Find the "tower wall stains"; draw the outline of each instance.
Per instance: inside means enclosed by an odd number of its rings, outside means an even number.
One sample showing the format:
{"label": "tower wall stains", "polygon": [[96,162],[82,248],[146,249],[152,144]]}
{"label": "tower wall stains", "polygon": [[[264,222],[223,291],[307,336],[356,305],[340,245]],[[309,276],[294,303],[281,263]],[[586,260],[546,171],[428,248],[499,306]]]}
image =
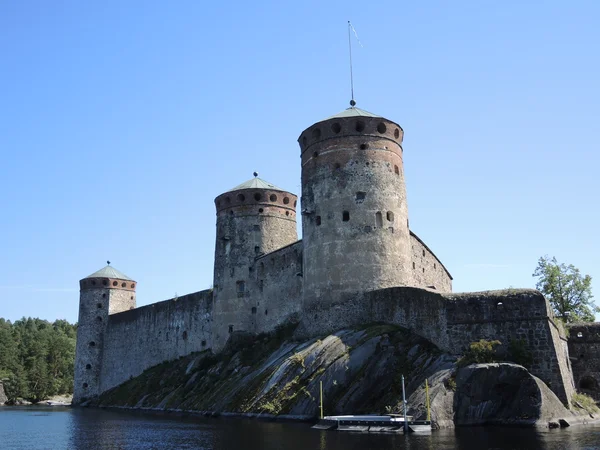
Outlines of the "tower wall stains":
{"label": "tower wall stains", "polygon": [[[80,281],[80,296],[74,381],[74,403],[78,403],[102,392],[101,386],[102,382],[102,363],[106,351],[104,343],[106,339],[109,315],[115,313],[135,308],[135,281],[106,278],[88,278]],[[112,358],[113,353],[109,351],[107,357]]]}
{"label": "tower wall stains", "polygon": [[256,313],[252,314],[253,308],[257,308],[258,299],[252,297],[259,294],[256,284],[256,269],[255,260],[263,254],[272,252],[297,241],[296,212],[297,197],[289,192],[266,189],[241,189],[224,193],[216,198],[217,220],[213,293],[214,317],[212,348],[217,351],[224,347],[231,334],[235,332],[254,332],[256,328]]}
{"label": "tower wall stains", "polygon": [[346,294],[402,285],[412,285],[411,250],[408,222],[408,213],[402,156],[402,143],[403,131],[399,125],[380,117],[352,117],[330,119],[316,124],[304,131],[299,138],[302,166],[302,202],[304,254],[304,304],[308,307],[314,303],[335,303]]}

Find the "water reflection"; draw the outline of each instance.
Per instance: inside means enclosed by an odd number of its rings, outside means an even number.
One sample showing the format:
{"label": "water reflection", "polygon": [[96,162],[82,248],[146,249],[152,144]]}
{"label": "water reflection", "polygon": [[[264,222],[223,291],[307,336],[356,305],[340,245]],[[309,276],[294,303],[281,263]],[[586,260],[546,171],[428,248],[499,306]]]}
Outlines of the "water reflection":
{"label": "water reflection", "polygon": [[308,424],[296,423],[265,422],[256,420],[186,418],[168,415],[87,409],[25,408],[0,408],[0,425],[1,447],[12,449],[70,449],[81,450],[104,449],[172,449],[229,450],[235,449],[254,450],[371,450],[404,449],[408,450],[473,449],[545,449],[549,450],[570,449],[600,449],[600,425],[586,426],[541,432],[530,429],[506,428],[466,428],[437,431],[429,435],[420,435],[351,433],[311,430]]}
{"label": "water reflection", "polygon": [[78,408],[72,411],[71,418],[69,447],[77,450],[104,449],[138,449],[157,448],[204,449],[209,450],[215,448],[213,427],[185,419],[178,420],[174,417],[163,417],[150,414],[132,414],[117,412]]}

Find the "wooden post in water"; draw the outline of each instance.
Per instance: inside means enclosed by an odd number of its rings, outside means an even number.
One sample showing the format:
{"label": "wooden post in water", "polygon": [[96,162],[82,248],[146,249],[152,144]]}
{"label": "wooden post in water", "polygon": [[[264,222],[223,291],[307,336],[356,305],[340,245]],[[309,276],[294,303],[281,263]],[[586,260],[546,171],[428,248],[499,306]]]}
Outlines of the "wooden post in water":
{"label": "wooden post in water", "polygon": [[320,383],[320,418],[322,419],[324,418],[323,407],[323,384],[321,380]]}
{"label": "wooden post in water", "polygon": [[405,390],[404,375],[402,375],[402,386],[403,404],[404,424],[404,432],[406,435],[409,431],[409,426],[407,418],[407,405],[405,393]]}
{"label": "wooden post in water", "polygon": [[425,383],[426,400],[427,416],[427,421],[429,421],[431,420],[430,411],[430,405],[429,392],[428,381],[426,378]]}

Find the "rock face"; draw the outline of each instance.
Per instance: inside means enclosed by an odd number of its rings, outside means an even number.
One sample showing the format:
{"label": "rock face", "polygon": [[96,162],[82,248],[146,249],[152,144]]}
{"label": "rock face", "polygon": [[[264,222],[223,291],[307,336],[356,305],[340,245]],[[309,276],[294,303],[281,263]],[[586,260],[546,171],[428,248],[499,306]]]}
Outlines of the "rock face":
{"label": "rock face", "polygon": [[546,426],[550,423],[567,423],[577,417],[572,412],[566,409],[557,397],[544,383],[521,366],[509,363],[493,363],[472,365],[458,370],[456,378],[456,391],[454,397],[454,421],[456,426],[467,425],[499,425]]}
{"label": "rock face", "polygon": [[264,337],[248,347],[213,356],[206,351],[149,369],[141,376],[105,393],[92,403],[96,405],[170,409],[223,413],[245,413],[317,417],[319,409],[319,384],[323,382],[325,414],[386,412],[399,409],[401,402],[401,374],[406,375],[408,392],[423,384],[425,379],[441,371],[452,371],[455,358],[441,352],[428,341],[395,327],[381,325],[358,330],[343,330],[321,339],[314,339],[300,344],[273,337]]}
{"label": "rock face", "polygon": [[4,405],[8,400],[8,399],[5,393],[4,388],[2,381],[0,381],[0,406]]}
{"label": "rock face", "polygon": [[215,356],[209,350],[156,366],[91,401],[90,405],[98,406],[185,411],[208,414],[234,414],[284,416],[298,418],[317,418],[319,413],[319,386],[323,383],[325,415],[402,412],[401,378],[404,374],[409,408],[408,413],[418,419],[426,419],[425,378],[429,384],[431,419],[435,427],[442,428],[465,425],[497,425],[546,426],[577,421],[577,416],[565,408],[556,396],[545,384],[522,367],[511,363],[473,365],[457,370],[455,357],[442,352],[426,340],[400,328],[387,325],[375,325],[363,329],[343,330],[323,338],[300,343],[288,341],[285,336],[269,335],[250,342],[241,340],[232,348]]}

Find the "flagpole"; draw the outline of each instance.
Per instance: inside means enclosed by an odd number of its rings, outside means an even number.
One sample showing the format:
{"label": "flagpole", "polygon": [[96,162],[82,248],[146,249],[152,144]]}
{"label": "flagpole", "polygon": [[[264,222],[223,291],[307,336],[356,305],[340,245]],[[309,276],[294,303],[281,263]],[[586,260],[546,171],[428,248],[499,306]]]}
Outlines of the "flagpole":
{"label": "flagpole", "polygon": [[353,84],[353,71],[352,56],[351,35],[351,28],[352,26],[349,20],[348,22],[348,34],[349,52],[350,70],[351,92],[351,101],[350,103],[352,107],[355,105],[354,97]]}

